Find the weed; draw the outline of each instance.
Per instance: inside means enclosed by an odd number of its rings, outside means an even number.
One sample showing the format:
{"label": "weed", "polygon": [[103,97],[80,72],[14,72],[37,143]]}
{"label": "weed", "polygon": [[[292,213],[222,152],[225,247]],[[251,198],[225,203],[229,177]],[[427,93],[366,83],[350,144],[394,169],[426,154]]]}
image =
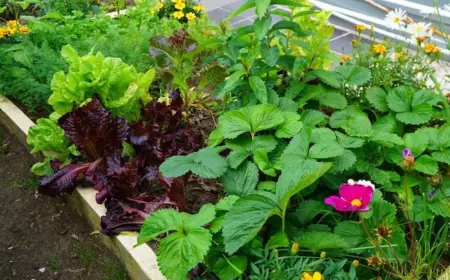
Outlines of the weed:
{"label": "weed", "polygon": [[59,270],[58,264],[58,260],[56,254],[53,254],[49,257],[48,266],[55,272]]}

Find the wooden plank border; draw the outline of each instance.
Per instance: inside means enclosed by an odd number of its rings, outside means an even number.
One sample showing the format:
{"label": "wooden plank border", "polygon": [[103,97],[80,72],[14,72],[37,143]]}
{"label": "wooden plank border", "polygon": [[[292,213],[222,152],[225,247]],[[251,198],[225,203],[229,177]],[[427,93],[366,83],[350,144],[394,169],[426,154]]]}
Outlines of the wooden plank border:
{"label": "wooden plank border", "polygon": [[[101,241],[114,252],[126,268],[131,279],[136,280],[167,280],[160,271],[157,262],[156,255],[148,245],[144,244],[138,247],[134,247],[137,242],[137,236],[129,235],[121,235],[110,237],[100,234]],[[29,149],[26,143],[26,140],[29,129],[34,123],[14,104],[4,96],[0,96],[0,122],[8,128],[10,132],[14,134],[20,143]],[[80,215],[86,218],[96,231],[100,229],[100,217],[106,213],[106,208],[95,201],[95,190],[92,188],[82,188],[78,187],[72,195],[67,197],[68,202],[78,211]],[[42,159],[42,155],[35,155],[36,160]]]}

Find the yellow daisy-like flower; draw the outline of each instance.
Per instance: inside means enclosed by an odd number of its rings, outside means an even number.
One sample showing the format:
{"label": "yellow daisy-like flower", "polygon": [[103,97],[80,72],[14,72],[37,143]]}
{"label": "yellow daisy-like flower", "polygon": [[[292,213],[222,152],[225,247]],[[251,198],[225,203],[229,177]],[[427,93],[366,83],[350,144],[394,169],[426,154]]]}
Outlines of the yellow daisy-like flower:
{"label": "yellow daisy-like flower", "polygon": [[154,15],[156,11],[154,10],[156,9],[152,8],[150,10],[150,14]]}
{"label": "yellow daisy-like flower", "polygon": [[349,55],[344,55],[340,57],[340,61],[342,62],[346,62],[350,60],[351,58],[351,56]]}
{"label": "yellow daisy-like flower", "polygon": [[8,28],[0,28],[0,35],[2,38],[10,34],[10,32]]}
{"label": "yellow daisy-like flower", "polygon": [[397,59],[400,59],[404,57],[405,55],[405,53],[403,52],[395,52],[395,55]]}
{"label": "yellow daisy-like flower", "polygon": [[157,6],[158,6],[158,9],[162,9],[164,6],[165,5],[161,2],[159,2]]}
{"label": "yellow daisy-like flower", "polygon": [[357,32],[361,32],[366,30],[366,26],[360,24],[356,24],[358,25],[355,25],[355,29]]}
{"label": "yellow daisy-like flower", "polygon": [[29,27],[25,26],[23,26],[19,28],[19,32],[22,34],[28,34],[30,31]]}
{"label": "yellow daisy-like flower", "polygon": [[7,27],[11,29],[16,28],[19,26],[19,21],[15,20],[12,20],[7,22]]}
{"label": "yellow daisy-like flower", "polygon": [[186,14],[186,19],[187,17],[188,21],[192,21],[192,20],[196,19],[196,15],[194,13],[190,12]]}
{"label": "yellow daisy-like flower", "polygon": [[184,17],[184,13],[181,11],[176,11],[178,12],[174,12],[173,15],[176,19],[182,19]]}
{"label": "yellow daisy-like flower", "polygon": [[16,28],[8,28],[9,35],[15,35],[13,34],[17,33],[18,29]]}
{"label": "yellow daisy-like flower", "polygon": [[385,54],[387,50],[385,46],[382,44],[374,44],[372,48],[372,52],[377,53],[375,54],[383,55]]}
{"label": "yellow daisy-like flower", "polygon": [[186,4],[182,2],[179,2],[175,4],[175,8],[181,11],[182,10],[186,7]]}
{"label": "yellow daisy-like flower", "polygon": [[310,273],[304,273],[302,278],[300,279],[303,280],[322,280],[323,278],[322,274],[318,272],[313,272],[315,273],[311,275]]}
{"label": "yellow daisy-like flower", "polygon": [[201,4],[199,5],[197,5],[192,8],[197,12],[201,12],[205,10],[205,6]]}

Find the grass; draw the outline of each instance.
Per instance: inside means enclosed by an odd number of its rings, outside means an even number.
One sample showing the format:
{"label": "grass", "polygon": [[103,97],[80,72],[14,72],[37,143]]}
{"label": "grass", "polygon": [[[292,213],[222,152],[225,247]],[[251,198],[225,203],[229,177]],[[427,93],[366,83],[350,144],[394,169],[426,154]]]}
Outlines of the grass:
{"label": "grass", "polygon": [[48,265],[52,271],[57,272],[59,268],[58,264],[58,260],[56,254],[52,254],[49,258]]}
{"label": "grass", "polygon": [[24,181],[19,179],[12,180],[6,183],[11,189],[20,189],[35,190],[38,188],[39,184],[39,182],[37,178],[33,176]]}

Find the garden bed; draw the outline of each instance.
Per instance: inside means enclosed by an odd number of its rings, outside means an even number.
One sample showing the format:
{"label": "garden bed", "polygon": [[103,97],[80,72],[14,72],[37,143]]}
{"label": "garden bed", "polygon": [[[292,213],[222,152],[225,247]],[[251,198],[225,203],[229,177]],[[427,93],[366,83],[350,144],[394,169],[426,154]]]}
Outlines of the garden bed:
{"label": "garden bed", "polygon": [[[150,246],[144,245],[134,248],[137,242],[137,237],[132,235],[121,235],[114,237],[108,237],[100,234],[99,237],[104,244],[112,250],[125,266],[131,279],[135,279],[144,280],[149,279],[154,280],[165,279],[159,271],[156,261],[156,257]],[[24,147],[28,147],[26,144],[26,139],[29,128],[34,124],[21,110],[5,97],[0,97],[0,120],[1,124],[7,127],[11,133],[15,135],[20,142]],[[81,215],[86,217],[90,224],[97,230],[100,224],[100,217],[105,214],[105,206],[98,204],[95,200],[95,190],[88,188],[78,188],[72,195],[68,197],[68,202],[77,208]],[[23,168],[23,172],[29,173],[28,168]]]}

